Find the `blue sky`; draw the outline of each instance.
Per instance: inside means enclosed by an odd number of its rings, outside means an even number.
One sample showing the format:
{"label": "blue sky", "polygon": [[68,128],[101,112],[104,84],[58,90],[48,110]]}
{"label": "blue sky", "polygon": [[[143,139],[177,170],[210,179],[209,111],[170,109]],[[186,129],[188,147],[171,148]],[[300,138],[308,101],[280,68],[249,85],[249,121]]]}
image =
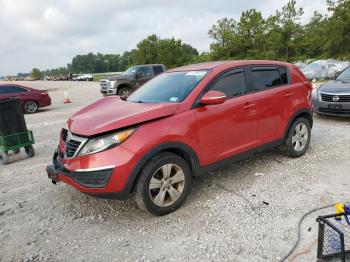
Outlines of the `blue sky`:
{"label": "blue sky", "polygon": [[[0,75],[15,74],[19,72],[28,72],[34,67],[45,69],[66,65],[74,55],[91,52],[112,53],[118,53],[135,48],[138,41],[153,33],[161,37],[172,37],[179,38],[195,47],[200,51],[205,51],[209,49],[210,40],[207,33],[211,26],[219,19],[223,17],[238,19],[242,11],[252,8],[262,11],[264,17],[269,16],[286,4],[288,0],[247,0],[243,1],[227,0],[206,1],[202,0],[170,0],[153,0],[148,1],[130,0],[29,0],[0,0]],[[307,22],[315,10],[325,14],[327,9],[325,0],[297,0],[298,7],[303,7],[305,12],[303,22]]]}

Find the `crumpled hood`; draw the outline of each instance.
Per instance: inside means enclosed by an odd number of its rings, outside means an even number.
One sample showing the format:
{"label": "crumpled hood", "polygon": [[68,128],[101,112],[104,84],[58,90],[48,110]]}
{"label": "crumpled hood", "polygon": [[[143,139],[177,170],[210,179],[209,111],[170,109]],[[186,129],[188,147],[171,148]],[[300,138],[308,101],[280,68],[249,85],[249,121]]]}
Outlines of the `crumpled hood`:
{"label": "crumpled hood", "polygon": [[75,134],[85,136],[92,136],[125,127],[137,124],[143,122],[175,114],[178,104],[172,103],[135,103],[121,100],[117,95],[113,97],[106,97],[82,109],[73,115],[68,121],[68,126],[70,131]]}
{"label": "crumpled hood", "polygon": [[342,94],[342,93],[346,94],[350,94],[350,82],[341,81],[337,81],[333,80],[334,81],[329,81],[322,85],[319,89],[320,92],[330,93],[333,94]]}

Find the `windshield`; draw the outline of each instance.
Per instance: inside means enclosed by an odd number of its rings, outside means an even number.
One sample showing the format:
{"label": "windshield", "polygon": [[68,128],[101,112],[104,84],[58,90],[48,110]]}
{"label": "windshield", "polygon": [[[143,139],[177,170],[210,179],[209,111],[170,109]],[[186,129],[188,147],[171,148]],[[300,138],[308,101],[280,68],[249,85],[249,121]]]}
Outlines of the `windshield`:
{"label": "windshield", "polygon": [[208,71],[206,70],[199,71],[192,71],[174,72],[164,73],[154,78],[145,84],[129,97],[127,100],[133,102],[140,102],[159,103],[166,102],[171,103],[180,102],[184,100],[188,95],[197,85],[204,77]]}
{"label": "windshield", "polygon": [[127,69],[123,74],[124,75],[132,75],[136,74],[138,67],[131,67]]}
{"label": "windshield", "polygon": [[350,81],[350,67],[349,67],[341,73],[337,78],[336,80],[343,81]]}

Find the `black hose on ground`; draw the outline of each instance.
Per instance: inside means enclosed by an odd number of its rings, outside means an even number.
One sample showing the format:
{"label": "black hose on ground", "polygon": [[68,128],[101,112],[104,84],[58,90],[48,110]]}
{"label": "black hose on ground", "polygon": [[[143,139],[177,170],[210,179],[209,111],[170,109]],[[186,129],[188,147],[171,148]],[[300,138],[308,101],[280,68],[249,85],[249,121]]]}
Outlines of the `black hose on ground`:
{"label": "black hose on ground", "polygon": [[316,208],[311,210],[306,213],[299,219],[298,226],[298,235],[297,239],[295,243],[291,249],[287,254],[281,261],[282,262],[287,260],[296,249],[301,239],[301,226],[304,219],[309,215],[317,211],[332,207],[336,204],[332,204],[325,206]]}

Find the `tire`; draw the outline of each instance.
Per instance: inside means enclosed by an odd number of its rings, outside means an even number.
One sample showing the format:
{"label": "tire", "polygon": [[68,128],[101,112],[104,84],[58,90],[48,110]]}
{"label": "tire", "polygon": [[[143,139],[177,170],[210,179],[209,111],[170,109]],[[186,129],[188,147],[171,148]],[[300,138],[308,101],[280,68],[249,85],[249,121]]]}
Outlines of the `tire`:
{"label": "tire", "polygon": [[0,164],[3,165],[7,165],[9,162],[9,154],[8,156],[7,152],[0,152]]}
{"label": "tire", "polygon": [[305,153],[309,147],[311,135],[311,129],[310,122],[306,119],[302,117],[295,119],[288,132],[287,137],[284,144],[281,148],[283,153],[286,155],[294,158],[299,157],[305,154]]}
{"label": "tire", "polygon": [[39,107],[37,103],[37,102],[30,100],[31,101],[26,101],[23,105],[23,112],[27,114],[37,113],[35,112],[37,112]]}
{"label": "tire", "polygon": [[117,93],[120,97],[125,98],[126,98],[132,94],[132,89],[128,87],[123,87],[117,90],[119,91]]}
{"label": "tire", "polygon": [[[135,201],[139,208],[148,211],[153,214],[159,216],[167,214],[175,210],[181,206],[186,199],[191,187],[191,182],[192,178],[190,169],[186,161],[178,155],[168,152],[164,152],[153,157],[142,170],[138,179],[135,192]],[[171,178],[176,179],[177,182],[172,181]],[[152,188],[151,188],[151,180],[153,181]]]}
{"label": "tire", "polygon": [[35,153],[34,147],[31,145],[26,147],[25,148],[25,152],[28,157],[34,157]]}

